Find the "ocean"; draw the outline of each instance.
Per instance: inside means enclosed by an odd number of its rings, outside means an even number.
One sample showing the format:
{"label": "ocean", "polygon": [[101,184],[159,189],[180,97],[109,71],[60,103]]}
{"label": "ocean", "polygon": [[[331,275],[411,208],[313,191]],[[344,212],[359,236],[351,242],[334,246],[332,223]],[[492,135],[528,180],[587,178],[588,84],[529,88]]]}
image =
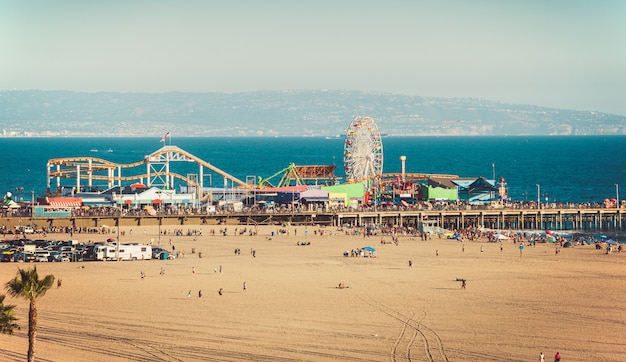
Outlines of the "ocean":
{"label": "ocean", "polygon": [[[539,190],[542,202],[601,202],[605,199],[618,197],[619,187],[623,187],[623,194],[626,199],[626,136],[560,136],[525,137],[383,137],[384,173],[401,173],[400,156],[406,156],[406,172],[453,174],[465,177],[505,178],[511,198],[515,200],[537,200]],[[219,138],[178,137],[174,136],[165,143],[177,146],[241,180],[267,178],[278,173],[292,163],[299,165],[337,165],[336,175],[343,178],[343,139],[307,138]],[[129,163],[139,161],[161,147],[160,137],[139,138],[0,138],[0,144],[4,152],[0,160],[0,193],[12,192],[18,198],[30,200],[32,191],[36,197],[43,195],[47,187],[46,166],[47,159],[78,156],[95,157],[119,163]],[[182,174],[199,172],[196,167],[188,163],[177,162],[171,164],[172,170]],[[208,181],[215,187],[223,187],[222,177],[216,175]]]}

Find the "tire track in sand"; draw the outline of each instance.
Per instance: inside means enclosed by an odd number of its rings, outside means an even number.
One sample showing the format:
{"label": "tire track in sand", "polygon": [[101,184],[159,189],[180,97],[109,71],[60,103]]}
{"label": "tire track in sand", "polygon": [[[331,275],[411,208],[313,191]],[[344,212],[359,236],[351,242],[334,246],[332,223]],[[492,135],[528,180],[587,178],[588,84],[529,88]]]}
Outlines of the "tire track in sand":
{"label": "tire track in sand", "polygon": [[[419,336],[422,342],[425,356],[429,362],[450,362],[444,347],[443,341],[436,331],[424,324],[423,321],[426,317],[426,311],[419,321],[413,320],[413,315],[408,316],[384,304],[377,301],[371,297],[363,290],[358,296],[363,302],[385,314],[403,323],[403,328],[394,345],[391,352],[391,359],[395,362],[402,358],[398,352],[400,344],[405,344],[405,357],[408,362],[412,360],[412,352],[415,339]],[[415,334],[411,337],[407,336],[406,329],[411,328]]]}

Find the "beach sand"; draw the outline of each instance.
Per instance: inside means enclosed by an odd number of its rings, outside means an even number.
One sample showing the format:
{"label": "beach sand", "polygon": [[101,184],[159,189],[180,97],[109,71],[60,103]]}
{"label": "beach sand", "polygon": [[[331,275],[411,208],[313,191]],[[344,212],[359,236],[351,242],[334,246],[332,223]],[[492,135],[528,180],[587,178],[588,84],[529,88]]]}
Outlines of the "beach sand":
{"label": "beach sand", "polygon": [[[17,269],[37,267],[40,277],[50,274],[62,279],[62,287],[53,287],[38,303],[38,334],[35,358],[44,361],[325,361],[537,361],[541,351],[549,362],[558,350],[565,361],[626,361],[626,253],[606,254],[590,245],[564,249],[556,256],[554,244],[526,246],[521,256],[518,247],[508,240],[501,244],[482,242],[461,242],[434,237],[429,241],[401,236],[398,244],[380,244],[381,236],[348,235],[334,228],[306,227],[287,226],[290,235],[276,235],[280,227],[259,226],[257,236],[235,235],[235,226],[228,226],[228,235],[209,236],[210,226],[185,226],[183,230],[198,228],[204,233],[194,241],[192,236],[161,236],[159,243],[169,249],[170,238],[177,250],[184,250],[186,256],[173,260],[59,263],[0,263],[1,294],[7,294],[3,284],[15,276]],[[25,361],[28,345],[28,301],[7,296],[5,304],[17,304],[15,313],[22,328],[13,335],[0,335],[0,361]],[[135,227],[131,236],[128,226],[121,242],[158,243],[158,227]],[[377,249],[374,258],[344,257],[342,252],[369,245]],[[114,235],[76,234],[71,239],[102,241]],[[69,235],[48,235],[48,239],[70,239]],[[462,289],[458,279],[467,279],[467,289]],[[325,230],[325,236],[315,235],[313,230]],[[307,240],[311,245],[297,246],[297,242]],[[348,288],[337,288],[343,282]]]}

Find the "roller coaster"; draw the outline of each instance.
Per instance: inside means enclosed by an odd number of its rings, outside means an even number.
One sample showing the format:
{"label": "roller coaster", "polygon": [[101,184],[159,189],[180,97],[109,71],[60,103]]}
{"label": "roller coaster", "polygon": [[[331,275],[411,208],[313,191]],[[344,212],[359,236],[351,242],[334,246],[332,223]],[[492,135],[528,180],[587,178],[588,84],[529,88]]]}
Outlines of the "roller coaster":
{"label": "roller coaster", "polygon": [[[204,171],[207,169],[243,188],[253,188],[255,184],[247,183],[232,175],[176,146],[164,146],[151,154],[146,156],[143,160],[131,163],[121,164],[94,157],[80,157],[58,158],[49,159],[47,163],[47,190],[51,191],[51,181],[56,179],[56,188],[61,189],[63,179],[75,179],[75,187],[79,190],[85,187],[94,188],[94,181],[106,181],[106,187],[121,186],[123,182],[134,182],[144,184],[148,187],[174,188],[174,180],[178,179],[186,183],[190,187],[195,187],[199,194],[203,188],[205,176],[210,175]],[[195,163],[198,167],[198,173],[184,175],[171,171],[171,162],[180,162]],[[123,174],[123,171],[135,171],[135,174]],[[136,169],[145,166],[145,171],[140,171]],[[82,184],[84,179],[87,184]]]}

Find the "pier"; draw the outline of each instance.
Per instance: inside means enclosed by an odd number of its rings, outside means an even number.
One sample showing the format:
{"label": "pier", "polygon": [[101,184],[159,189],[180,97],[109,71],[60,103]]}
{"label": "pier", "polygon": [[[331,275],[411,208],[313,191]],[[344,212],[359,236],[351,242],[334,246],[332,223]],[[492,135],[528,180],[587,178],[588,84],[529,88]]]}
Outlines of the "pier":
{"label": "pier", "polygon": [[462,210],[392,210],[388,209],[359,211],[349,210],[340,211],[270,212],[251,212],[206,214],[164,215],[147,216],[127,215],[70,216],[66,217],[0,217],[0,225],[12,229],[17,226],[34,225],[40,228],[46,226],[91,228],[125,226],[160,225],[166,226],[203,225],[313,225],[337,227],[344,226],[362,226],[380,224],[419,228],[422,224],[450,230],[470,228],[468,227],[510,230],[545,230],[591,232],[626,232],[626,213],[624,208],[561,208],[539,209],[468,209]]}
{"label": "pier", "polygon": [[463,229],[471,227],[494,229],[523,230],[556,230],[563,231],[572,230],[594,232],[613,232],[626,231],[626,215],[622,209],[597,209],[529,209],[471,210],[404,211],[397,211],[346,213],[335,215],[335,225],[341,225],[347,223],[361,225],[371,223],[378,223],[416,227],[421,223],[437,226],[448,230]]}

